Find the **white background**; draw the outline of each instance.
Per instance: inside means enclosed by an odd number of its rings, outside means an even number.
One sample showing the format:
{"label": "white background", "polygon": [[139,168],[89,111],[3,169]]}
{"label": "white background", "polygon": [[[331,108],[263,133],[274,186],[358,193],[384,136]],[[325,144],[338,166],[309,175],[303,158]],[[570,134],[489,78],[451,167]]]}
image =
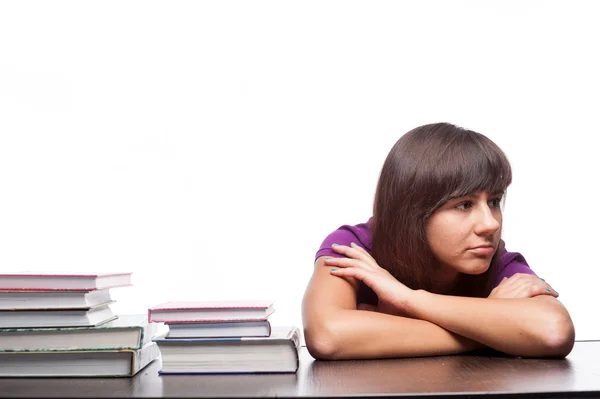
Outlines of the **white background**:
{"label": "white background", "polygon": [[484,133],[499,144],[512,162],[514,178],[506,203],[504,234],[508,250],[521,252],[536,272],[554,286],[575,321],[578,339],[600,339],[597,305],[599,287],[598,234],[598,112],[600,108],[599,3],[594,1],[318,1],[97,1],[7,1],[0,3],[0,266],[5,271],[34,270],[133,271],[134,286],[114,290],[116,312],[142,312],[163,301],[247,298],[275,299],[274,323],[300,323],[300,303],[320,241],[340,225],[364,222],[369,217],[377,178],[386,153],[403,133],[424,123],[447,121]]}

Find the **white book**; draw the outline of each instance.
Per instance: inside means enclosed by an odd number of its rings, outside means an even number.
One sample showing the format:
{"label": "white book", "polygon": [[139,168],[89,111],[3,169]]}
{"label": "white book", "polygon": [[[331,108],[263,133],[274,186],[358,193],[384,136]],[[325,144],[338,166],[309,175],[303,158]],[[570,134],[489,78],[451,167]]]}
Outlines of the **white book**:
{"label": "white book", "polygon": [[217,300],[213,301],[174,301],[155,306],[148,309],[149,322],[182,323],[216,322],[233,321],[250,321],[267,320],[270,315],[274,312],[274,305],[272,300]]}
{"label": "white book", "polygon": [[113,302],[110,293],[110,288],[90,291],[0,291],[0,310],[53,309],[68,309],[89,308],[103,304],[107,304]]}
{"label": "white book", "polygon": [[154,338],[158,330],[159,324],[155,323],[149,323],[145,314],[122,314],[116,319],[98,326],[88,327],[35,328],[0,329],[0,351],[24,351],[77,350],[124,349],[139,349]]}
{"label": "white book", "polygon": [[293,373],[298,370],[299,362],[299,327],[289,326],[291,327],[273,327],[270,337],[214,338],[182,338],[176,339],[161,338],[153,340],[159,345],[162,359],[162,368],[158,371],[161,374],[244,373]]}
{"label": "white book", "polygon": [[39,327],[74,327],[97,326],[112,320],[116,318],[109,305],[104,305],[88,309],[78,310],[0,310],[0,328],[16,328]]}
{"label": "white book", "polygon": [[262,321],[250,321],[224,322],[188,323],[184,323],[168,324],[169,330],[165,338],[195,338],[218,337],[268,337],[271,332],[271,326],[268,320]]}
{"label": "white book", "polygon": [[0,352],[0,377],[96,377],[100,376],[109,377],[132,377],[160,355],[159,349],[155,343],[150,342],[139,350],[108,350],[86,351],[60,351],[38,352]]}
{"label": "white book", "polygon": [[117,273],[99,273],[77,272],[43,272],[23,271],[25,272],[7,273],[0,273],[0,290],[6,291],[17,290],[32,290],[41,291],[56,290],[79,291],[86,291],[131,285],[131,272]]}

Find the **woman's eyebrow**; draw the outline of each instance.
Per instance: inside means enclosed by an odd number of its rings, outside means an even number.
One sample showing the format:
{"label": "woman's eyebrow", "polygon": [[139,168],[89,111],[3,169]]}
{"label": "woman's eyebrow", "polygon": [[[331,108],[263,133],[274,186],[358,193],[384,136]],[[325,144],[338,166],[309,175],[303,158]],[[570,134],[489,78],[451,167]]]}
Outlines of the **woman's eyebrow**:
{"label": "woman's eyebrow", "polygon": [[[479,193],[472,193],[462,196],[456,197],[453,199],[465,198],[476,199],[479,197]],[[503,191],[499,191],[490,193],[489,194],[490,197],[495,196],[504,196],[505,192]]]}

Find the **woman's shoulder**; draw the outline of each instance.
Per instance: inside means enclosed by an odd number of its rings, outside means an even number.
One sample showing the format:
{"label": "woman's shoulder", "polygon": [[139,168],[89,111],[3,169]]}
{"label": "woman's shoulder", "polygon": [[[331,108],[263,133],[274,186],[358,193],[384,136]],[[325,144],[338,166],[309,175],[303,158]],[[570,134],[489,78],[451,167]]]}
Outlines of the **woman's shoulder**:
{"label": "woman's shoulder", "polygon": [[339,257],[340,255],[332,251],[331,247],[334,243],[348,246],[353,242],[354,242],[369,252],[371,251],[372,241],[371,225],[372,217],[368,221],[355,225],[342,225],[332,232],[325,238],[316,254],[315,259],[322,256],[334,256]]}
{"label": "woman's shoulder", "polygon": [[519,273],[537,275],[530,267],[524,256],[518,252],[512,252],[507,250],[503,241],[502,240],[500,253],[498,261],[498,268],[494,287],[504,278],[509,278],[513,275]]}

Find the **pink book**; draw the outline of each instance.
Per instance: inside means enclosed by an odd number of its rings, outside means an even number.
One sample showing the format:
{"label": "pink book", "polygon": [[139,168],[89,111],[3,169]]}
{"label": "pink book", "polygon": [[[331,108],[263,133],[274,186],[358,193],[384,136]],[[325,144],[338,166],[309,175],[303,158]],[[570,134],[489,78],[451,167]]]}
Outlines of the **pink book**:
{"label": "pink book", "polygon": [[273,301],[269,300],[225,300],[221,301],[199,301],[177,302],[168,302],[148,309],[148,322],[183,323],[214,322],[237,321],[250,321],[267,320],[270,315],[274,312]]}
{"label": "pink book", "polygon": [[74,272],[63,273],[51,272],[38,272],[24,271],[26,272],[8,273],[0,273],[0,291],[90,291],[131,285],[131,272],[115,273],[96,273]]}

